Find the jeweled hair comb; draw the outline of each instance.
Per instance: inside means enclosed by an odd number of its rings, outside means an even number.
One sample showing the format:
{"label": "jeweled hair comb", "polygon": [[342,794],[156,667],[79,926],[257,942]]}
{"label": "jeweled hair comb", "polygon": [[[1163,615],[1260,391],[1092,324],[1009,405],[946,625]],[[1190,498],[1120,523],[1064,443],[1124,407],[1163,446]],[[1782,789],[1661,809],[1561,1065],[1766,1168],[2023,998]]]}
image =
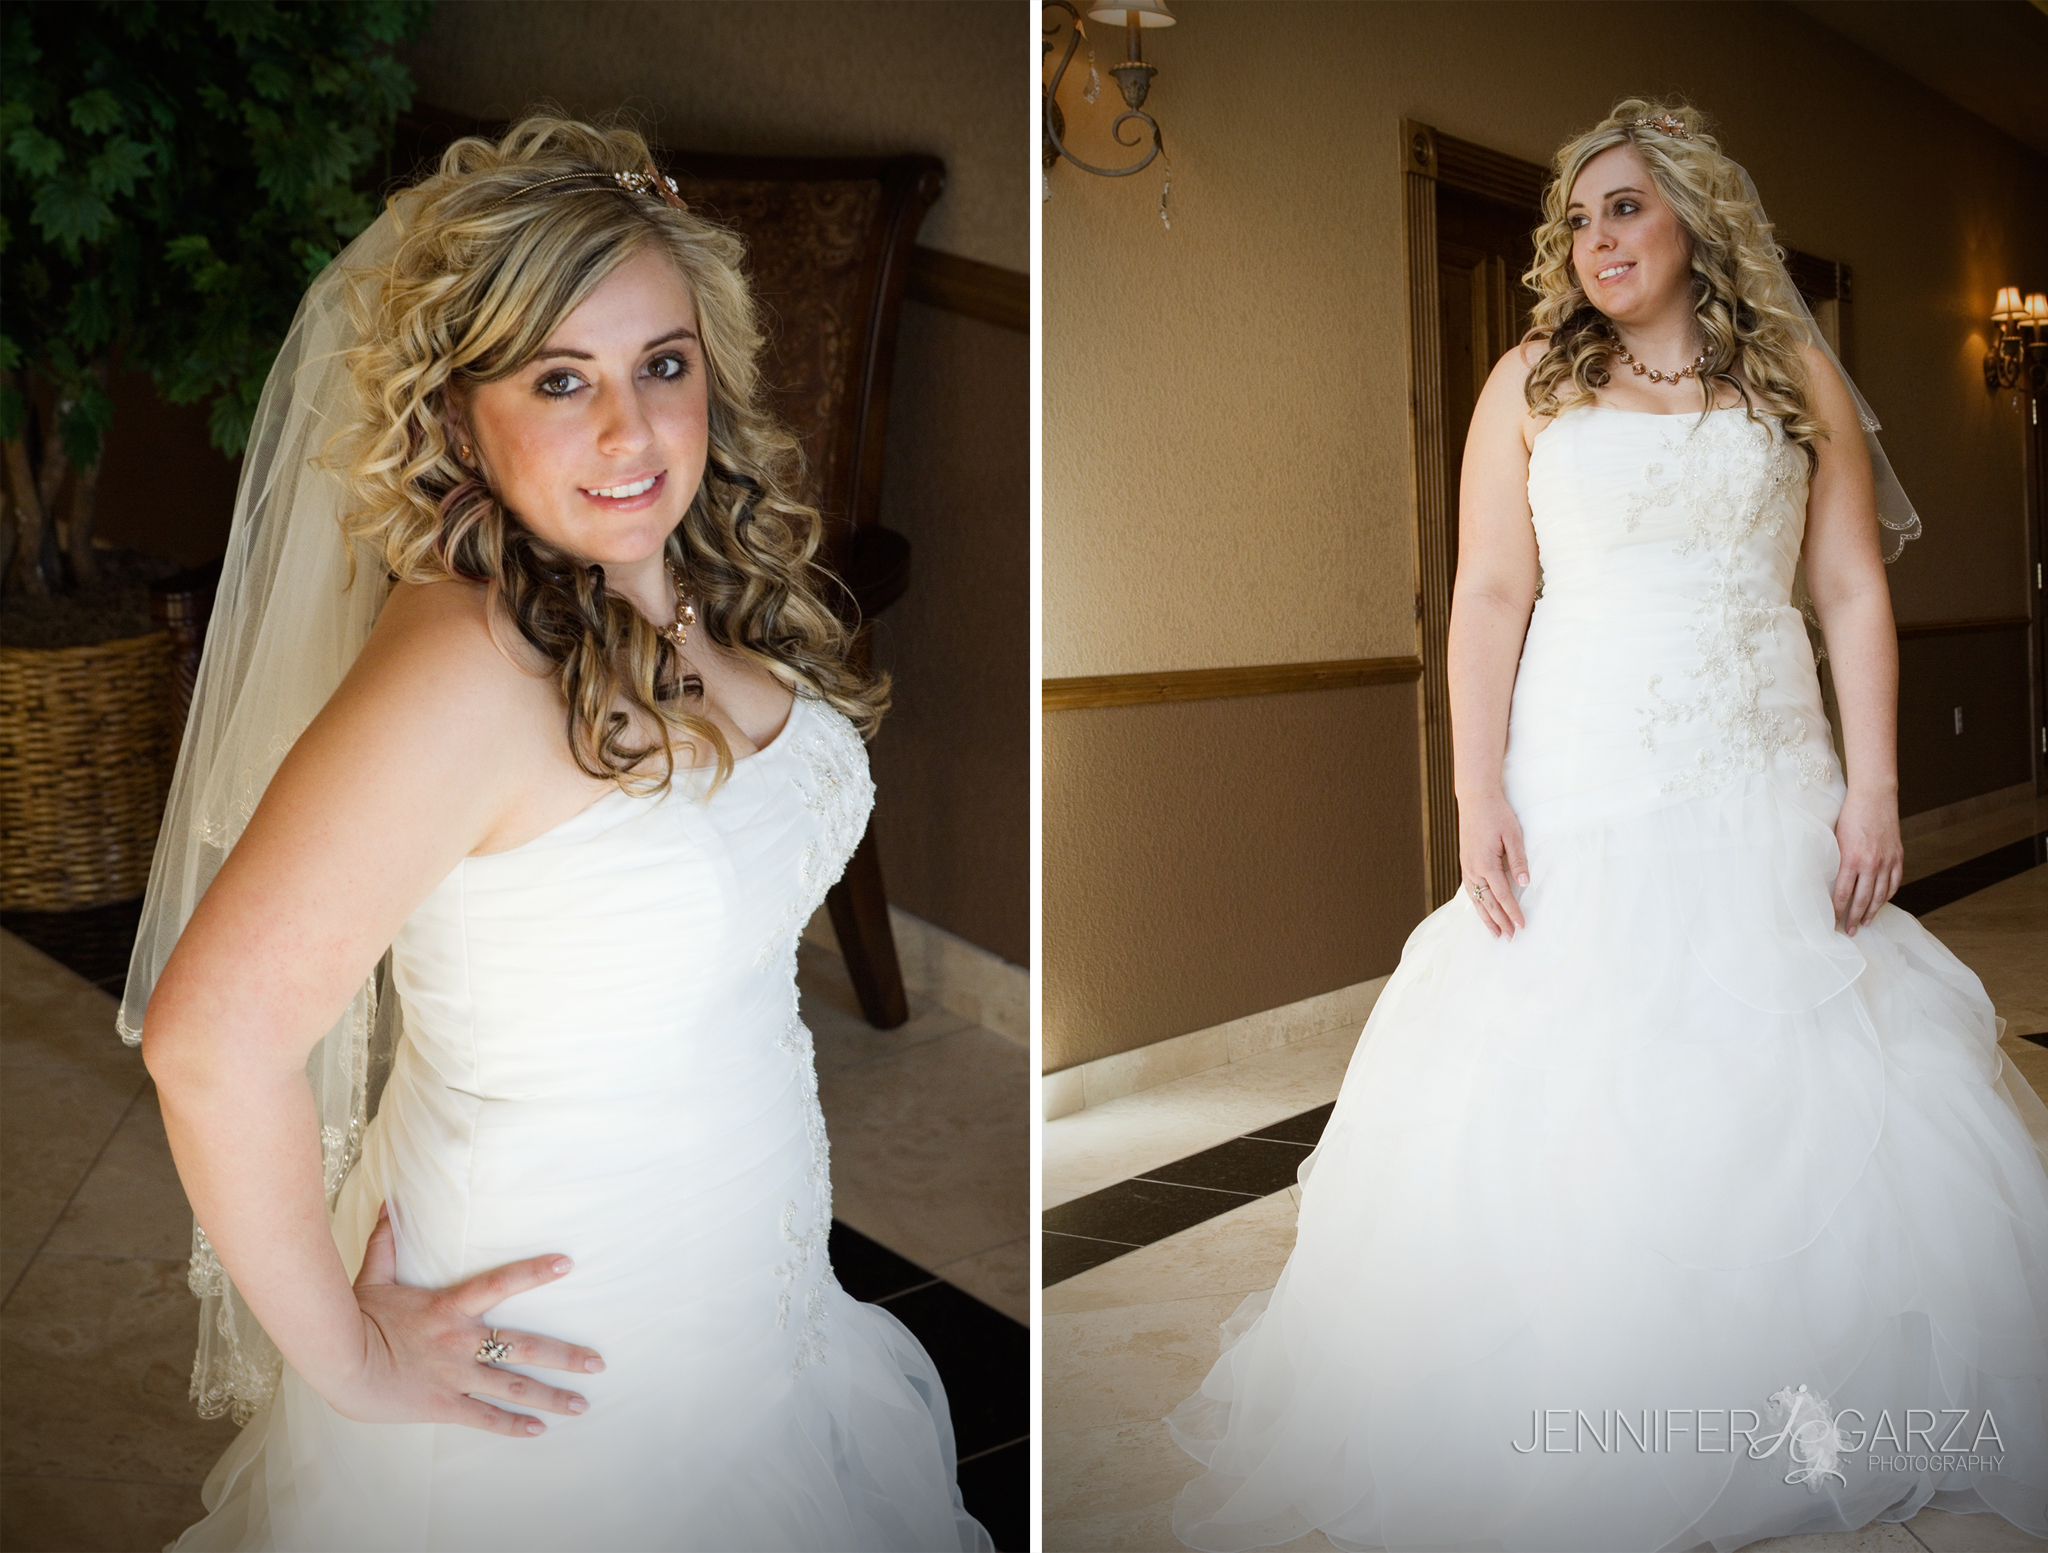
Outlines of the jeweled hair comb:
{"label": "jeweled hair comb", "polygon": [[661,199],[679,210],[688,211],[688,205],[681,199],[677,182],[671,177],[650,170],[606,173],[595,171],[572,172],[545,179],[523,186],[493,204],[492,209],[540,189],[567,181],[583,179],[608,179],[627,192]]}
{"label": "jeweled hair comb", "polygon": [[1692,138],[1689,130],[1681,120],[1669,113],[1655,118],[1640,118],[1632,122],[1635,127],[1650,128],[1670,137],[1688,140]]}

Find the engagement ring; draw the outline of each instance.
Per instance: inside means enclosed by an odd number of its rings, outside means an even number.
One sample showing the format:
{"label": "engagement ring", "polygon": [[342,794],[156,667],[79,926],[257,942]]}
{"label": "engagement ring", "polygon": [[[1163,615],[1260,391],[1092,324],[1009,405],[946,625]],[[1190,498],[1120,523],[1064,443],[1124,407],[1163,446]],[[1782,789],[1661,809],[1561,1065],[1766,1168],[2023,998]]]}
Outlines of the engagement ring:
{"label": "engagement ring", "polygon": [[491,1329],[489,1337],[480,1347],[476,1354],[477,1362],[487,1364],[498,1362],[510,1358],[511,1347],[498,1339],[498,1329]]}

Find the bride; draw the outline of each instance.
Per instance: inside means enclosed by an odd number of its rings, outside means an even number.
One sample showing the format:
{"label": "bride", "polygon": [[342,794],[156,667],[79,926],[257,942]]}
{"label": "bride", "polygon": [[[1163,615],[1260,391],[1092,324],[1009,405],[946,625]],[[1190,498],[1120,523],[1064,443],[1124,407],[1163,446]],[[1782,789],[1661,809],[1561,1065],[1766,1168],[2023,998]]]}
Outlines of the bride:
{"label": "bride", "polygon": [[758,328],[735,237],[688,212],[633,133],[536,116],[496,143],[462,140],[314,282],[263,394],[220,593],[123,1009],[123,1034],[140,1040],[196,1222],[192,1285],[205,1298],[194,1397],[247,1426],[213,1471],[182,1549],[987,1549],[990,1540],[961,1504],[947,1399],[929,1356],[893,1316],[846,1296],[827,1262],[830,1189],[824,1127],[794,984],[797,935],[862,835],[873,796],[863,748],[887,696],[853,667],[814,558],[821,524],[794,496],[796,445],[761,409]]}
{"label": "bride", "polygon": [[[1976,977],[1889,899],[1901,879],[1895,750],[1896,648],[1878,534],[1919,528],[1787,276],[1752,188],[1690,108],[1631,100],[1559,151],[1529,278],[1540,298],[1530,339],[1491,373],[1469,433],[1449,662],[1464,891],[1418,926],[1370,1017],[1320,1145],[1304,1166],[1297,1245],[1277,1285],[1232,1316],[1219,1363],[1168,1424],[1206,1470],[1179,1495],[1173,1527],[1185,1544],[1217,1553],[1287,1543],[1319,1528],[1338,1549],[1731,1550],[1766,1537],[1908,1520],[1926,1504],[2048,1531],[2048,1112],[1996,1047],[1999,1022]],[[1846,773],[1837,764],[1792,580],[1802,554],[1839,689]]]}

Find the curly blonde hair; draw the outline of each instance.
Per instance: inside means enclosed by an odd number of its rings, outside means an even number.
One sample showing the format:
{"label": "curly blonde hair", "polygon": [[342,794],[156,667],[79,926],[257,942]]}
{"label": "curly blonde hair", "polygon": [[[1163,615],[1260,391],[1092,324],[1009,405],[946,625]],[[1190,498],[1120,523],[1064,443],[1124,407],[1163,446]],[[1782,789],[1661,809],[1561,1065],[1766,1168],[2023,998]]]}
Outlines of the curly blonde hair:
{"label": "curly blonde hair", "polygon": [[[653,193],[630,191],[608,175],[656,171],[647,142],[635,131],[535,113],[495,142],[472,136],[451,144],[433,174],[389,201],[400,244],[387,268],[351,294],[362,342],[347,358],[359,412],[331,453],[353,497],[343,527],[378,549],[395,581],[482,581],[494,616],[500,608],[549,665],[566,700],[569,749],[581,770],[634,791],[661,792],[674,778],[676,737],[710,748],[720,783],[734,766],[729,746],[714,722],[686,710],[680,653],[627,599],[605,588],[602,569],[547,545],[453,454],[446,420],[464,388],[505,378],[531,360],[562,321],[620,266],[651,244],[670,256],[693,297],[707,385],[709,445],[703,481],[664,550],[692,585],[710,639],[762,665],[797,692],[827,700],[869,737],[889,703],[887,680],[862,674],[851,662],[852,630],[823,600],[828,587],[845,591],[816,561],[823,531],[818,511],[797,499],[802,469],[797,440],[765,410],[757,361],[763,342],[738,236]],[[658,736],[634,743],[627,708],[642,714]]]}
{"label": "curly blonde hair", "polygon": [[[1742,171],[1707,131],[1708,118],[1691,104],[1628,98],[1616,103],[1604,121],[1563,144],[1552,161],[1555,174],[1543,197],[1544,222],[1534,233],[1535,258],[1522,280],[1538,298],[1525,341],[1548,345],[1525,382],[1525,397],[1532,414],[1544,417],[1595,399],[1594,390],[1611,381],[1613,355],[1621,349],[1611,321],[1588,298],[1572,264],[1573,236],[1566,209],[1579,174],[1591,159],[1616,145],[1632,145],[1690,239],[1691,292],[1708,362],[1699,375],[1703,410],[1712,408],[1719,384],[1734,388],[1754,419],[1759,405],[1782,424],[1787,437],[1815,461],[1814,440],[1828,431],[1810,412],[1804,344],[1807,336],[1771,226],[1745,189]],[[1685,134],[1668,134],[1643,122],[1674,120]]]}

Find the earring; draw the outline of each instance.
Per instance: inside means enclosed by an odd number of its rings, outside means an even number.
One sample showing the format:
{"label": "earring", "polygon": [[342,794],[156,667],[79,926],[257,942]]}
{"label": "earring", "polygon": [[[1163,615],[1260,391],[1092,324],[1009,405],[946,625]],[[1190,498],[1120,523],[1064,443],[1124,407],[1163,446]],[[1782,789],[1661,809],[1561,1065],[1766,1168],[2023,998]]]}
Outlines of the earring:
{"label": "earring", "polygon": [[473,460],[473,449],[471,445],[465,442],[460,447],[458,451],[458,459],[466,465],[471,464]]}

